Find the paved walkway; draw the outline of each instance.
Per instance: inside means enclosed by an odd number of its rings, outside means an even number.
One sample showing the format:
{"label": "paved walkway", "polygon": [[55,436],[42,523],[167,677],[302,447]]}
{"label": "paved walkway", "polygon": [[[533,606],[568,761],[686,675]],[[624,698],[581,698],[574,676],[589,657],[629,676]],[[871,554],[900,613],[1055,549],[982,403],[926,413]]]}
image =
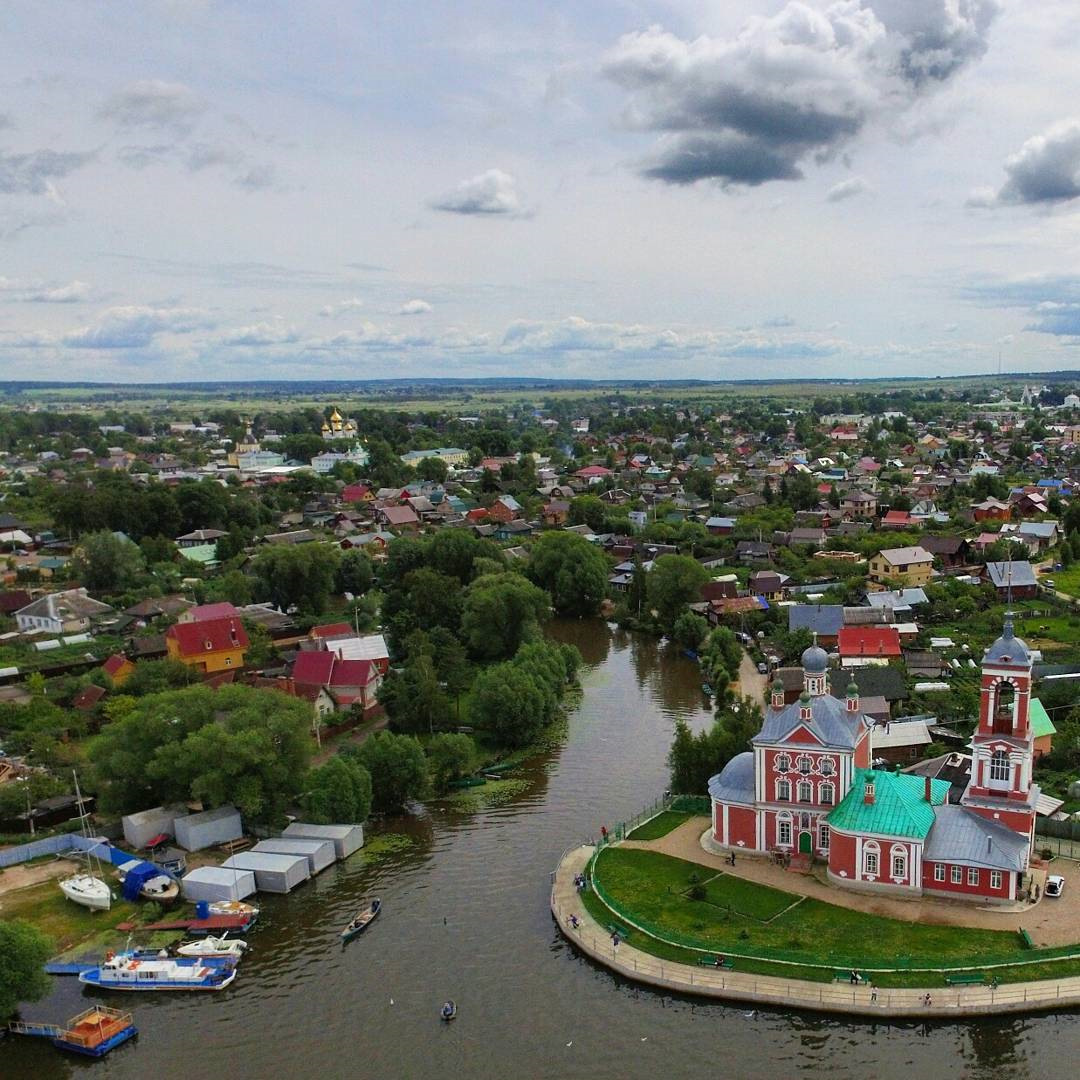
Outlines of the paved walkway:
{"label": "paved walkway", "polygon": [[[872,987],[837,983],[827,984],[712,969],[657,959],[624,941],[614,948],[611,936],[580,904],[573,878],[584,870],[595,849],[591,845],[569,850],[556,869],[551,889],[550,908],[563,934],[582,952],[609,968],[633,980],[667,990],[717,998],[809,1010],[875,1016],[950,1019],[963,1015],[1054,1010],[1080,1005],[1080,977],[1003,985],[995,989],[983,987],[878,989],[875,997]],[[575,914],[580,922],[577,930],[570,928],[569,915]]]}
{"label": "paved walkway", "polygon": [[849,890],[830,884],[824,878],[784,870],[766,857],[737,853],[735,868],[729,866],[724,849],[710,851],[705,846],[703,832],[708,830],[708,818],[694,817],[665,836],[653,841],[625,841],[626,846],[650,849],[793,893],[809,896],[840,906],[899,920],[997,930],[1027,930],[1036,946],[1049,947],[1072,944],[1077,941],[1080,924],[1080,864],[1057,858],[1052,864],[1052,872],[1066,877],[1066,886],[1062,898],[1041,898],[1038,903],[1008,908],[980,907],[969,903],[926,897],[908,899]]}

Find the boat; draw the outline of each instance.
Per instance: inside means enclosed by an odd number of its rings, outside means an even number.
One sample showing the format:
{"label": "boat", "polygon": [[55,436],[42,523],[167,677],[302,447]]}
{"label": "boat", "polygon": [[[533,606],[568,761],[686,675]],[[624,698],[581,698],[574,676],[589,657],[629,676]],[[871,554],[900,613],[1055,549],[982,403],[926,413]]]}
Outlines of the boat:
{"label": "boat", "polygon": [[100,1006],[96,1006],[86,1010],[69,1020],[66,1027],[51,1024],[27,1022],[12,1022],[7,1029],[15,1034],[48,1037],[56,1047],[93,1058],[99,1058],[137,1034],[131,1014]]}
{"label": "boat", "polygon": [[129,953],[108,954],[101,965],[81,972],[78,976],[80,983],[104,989],[128,991],[221,990],[231,984],[236,975],[235,959],[226,957],[172,958],[146,958]]}
{"label": "boat", "polygon": [[381,902],[380,898],[374,898],[368,907],[359,912],[342,932],[341,937],[343,941],[347,941],[365,931],[370,924],[378,915],[381,909]]}
{"label": "boat", "polygon": [[252,921],[259,915],[259,908],[250,904],[240,901],[231,900],[227,901],[218,901],[208,902],[208,913],[215,916],[228,915],[241,915],[248,916]]}
{"label": "boat", "polygon": [[181,956],[192,957],[219,957],[223,956],[234,957],[238,960],[248,947],[248,943],[238,939],[227,940],[224,935],[220,938],[209,935],[201,939],[184,943],[176,948],[176,953]]}
{"label": "boat", "polygon": [[457,1005],[451,998],[443,1004],[440,1010],[440,1018],[444,1021],[448,1022],[454,1020],[457,1014]]}
{"label": "boat", "polygon": [[[123,887],[131,873],[136,873],[136,878],[131,887],[138,886],[138,891],[134,895],[140,898],[152,901],[164,906],[170,905],[179,897],[179,884],[167,874],[161,872],[151,863],[139,860],[132,860],[120,865],[118,869],[118,879]],[[133,898],[131,889],[122,889],[125,898]]]}
{"label": "boat", "polygon": [[[67,898],[91,910],[109,910],[111,906],[112,894],[110,887],[101,877],[87,871],[77,873],[58,882],[60,889]],[[89,839],[87,824],[88,815],[84,811],[77,775],[73,770],[75,783],[76,799],[81,825],[81,831],[84,838]],[[89,857],[96,863],[100,875],[100,862],[94,857],[92,848]]]}

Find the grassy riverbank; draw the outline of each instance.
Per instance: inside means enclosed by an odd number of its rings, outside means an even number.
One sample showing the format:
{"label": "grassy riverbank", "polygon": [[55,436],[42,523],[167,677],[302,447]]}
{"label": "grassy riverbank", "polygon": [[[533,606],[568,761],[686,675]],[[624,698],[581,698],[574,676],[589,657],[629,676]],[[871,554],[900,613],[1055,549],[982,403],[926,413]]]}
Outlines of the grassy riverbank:
{"label": "grassy riverbank", "polygon": [[592,892],[582,897],[582,904],[602,926],[629,920],[651,932],[633,930],[629,943],[658,958],[696,965],[705,951],[733,955],[737,970],[814,981],[830,982],[838,969],[876,969],[872,977],[880,986],[942,985],[941,968],[986,968],[1003,983],[1080,974],[1080,959],[1056,959],[1080,949],[1027,950],[1014,932],[906,922],[861,912],[775,889],[655,852],[614,847],[601,853],[593,872],[602,897]]}

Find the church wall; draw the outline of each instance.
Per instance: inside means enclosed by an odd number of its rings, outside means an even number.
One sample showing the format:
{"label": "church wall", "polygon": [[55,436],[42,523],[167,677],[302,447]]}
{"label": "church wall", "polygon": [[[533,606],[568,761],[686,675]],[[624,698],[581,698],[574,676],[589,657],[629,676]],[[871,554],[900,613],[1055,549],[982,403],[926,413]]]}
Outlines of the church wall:
{"label": "church wall", "polygon": [[[990,869],[958,865],[961,880],[958,884],[952,880],[954,864],[934,863],[926,861],[923,868],[923,886],[925,892],[967,898],[983,898],[1006,901],[1014,897],[1015,873],[1001,871],[1001,884],[996,890],[990,885],[991,873]],[[942,866],[945,880],[941,881],[936,880],[935,873],[937,866]],[[977,876],[973,885],[968,877],[971,872]]]}

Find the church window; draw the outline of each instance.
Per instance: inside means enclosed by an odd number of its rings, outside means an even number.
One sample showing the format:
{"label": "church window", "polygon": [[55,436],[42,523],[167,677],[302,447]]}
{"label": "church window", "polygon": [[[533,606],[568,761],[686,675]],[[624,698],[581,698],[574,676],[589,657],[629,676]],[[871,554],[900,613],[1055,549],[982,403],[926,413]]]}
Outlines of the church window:
{"label": "church window", "polygon": [[791,801],[791,782],[785,779],[781,779],[776,782],[776,797],[777,801]]}
{"label": "church window", "polygon": [[790,819],[784,818],[778,819],[777,834],[777,843],[783,846],[790,846],[792,842],[792,823]]}
{"label": "church window", "polygon": [[994,781],[1008,781],[1010,777],[1010,766],[1007,753],[1002,750],[995,750],[991,756],[990,761],[990,779]]}
{"label": "church window", "polygon": [[944,882],[946,877],[945,869],[945,865],[939,863],[934,866],[934,882]]}
{"label": "church window", "polygon": [[867,875],[877,875],[879,871],[879,853],[877,844],[873,842],[869,842],[864,848],[863,857],[863,872]]}
{"label": "church window", "polygon": [[906,877],[907,861],[907,853],[905,849],[893,847],[892,852],[892,876],[897,879],[902,879]]}
{"label": "church window", "polygon": [[820,785],[819,794],[819,800],[822,805],[832,805],[834,802],[834,784],[826,782]]}
{"label": "church window", "polygon": [[776,771],[785,772],[790,769],[790,756],[784,752],[776,756],[775,763]]}
{"label": "church window", "polygon": [[812,784],[808,781],[800,781],[798,785],[798,801],[802,803],[813,802],[812,788]]}
{"label": "church window", "polygon": [[970,886],[979,886],[979,869],[975,867],[969,867],[967,874],[967,884]]}
{"label": "church window", "polygon": [[807,755],[802,755],[797,759],[797,764],[799,772],[805,775],[810,773],[812,766],[812,759]]}
{"label": "church window", "polygon": [[830,829],[827,824],[823,823],[819,827],[819,846],[824,851],[828,851],[830,844]]}
{"label": "church window", "polygon": [[958,866],[953,866],[951,869],[951,883],[957,885],[962,884],[962,868]]}
{"label": "church window", "polygon": [[990,872],[990,888],[994,890],[999,890],[1002,885],[1002,872],[995,870]]}
{"label": "church window", "polygon": [[835,770],[835,765],[832,758],[821,758],[819,769],[822,776],[830,776],[834,774]]}

